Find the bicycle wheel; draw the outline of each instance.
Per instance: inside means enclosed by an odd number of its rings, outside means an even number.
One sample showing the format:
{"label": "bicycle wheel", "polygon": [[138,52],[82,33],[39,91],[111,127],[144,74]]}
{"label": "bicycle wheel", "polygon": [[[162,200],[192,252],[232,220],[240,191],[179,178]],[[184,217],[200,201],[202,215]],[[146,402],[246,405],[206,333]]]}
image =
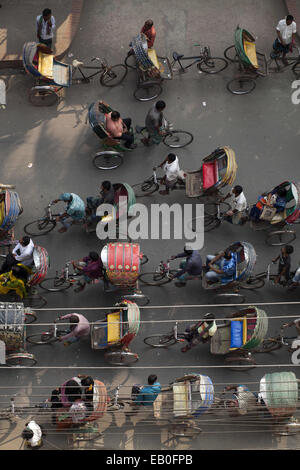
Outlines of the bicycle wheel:
{"label": "bicycle wheel", "polygon": [[181,130],[173,130],[175,131],[171,131],[164,137],[163,142],[165,145],[171,148],[182,148],[190,144],[193,140],[193,135],[189,132]]}
{"label": "bicycle wheel", "polygon": [[240,371],[244,371],[249,370],[256,367],[256,363],[254,359],[251,357],[233,356],[231,357],[229,356],[225,358],[224,362],[228,365],[229,365],[231,370]]}
{"label": "bicycle wheel", "polygon": [[30,324],[36,321],[37,317],[37,315],[33,312],[28,312],[24,314],[24,323],[26,324]]}
{"label": "bicycle wheel", "polygon": [[41,288],[47,291],[52,292],[57,292],[62,291],[68,289],[71,285],[72,283],[64,278],[54,277],[50,278],[45,278],[39,285]]}
{"label": "bicycle wheel", "polygon": [[154,181],[149,180],[144,182],[133,185],[132,187],[137,198],[139,197],[148,196],[152,194],[158,190],[159,189],[159,185],[158,183],[154,183]]}
{"label": "bicycle wheel", "polygon": [[241,95],[250,93],[251,92],[255,89],[256,85],[256,83],[254,79],[246,77],[241,77],[239,78],[235,78],[228,82],[226,86],[228,90],[229,91],[233,94]]}
{"label": "bicycle wheel", "polygon": [[13,367],[29,367],[34,366],[37,362],[33,354],[27,353],[14,353],[7,356],[6,357],[6,364]]}
{"label": "bicycle wheel", "polygon": [[282,344],[280,338],[266,338],[261,344],[261,345],[253,350],[254,353],[265,353],[277,350],[281,348]]}
{"label": "bicycle wheel", "polygon": [[205,215],[209,215],[214,217],[218,215],[218,207],[220,207],[220,209],[219,211],[221,215],[225,213],[229,210],[231,209],[231,207],[229,203],[223,202],[219,202],[221,203],[208,203],[204,205],[204,213]]}
{"label": "bicycle wheel", "polygon": [[224,50],[224,55],[226,59],[230,62],[236,63],[240,61],[239,60],[236,52],[235,45],[231,45],[233,46],[230,46]]}
{"label": "bicycle wheel", "polygon": [[45,90],[34,87],[29,90],[29,100],[32,105],[37,106],[51,106],[58,103],[59,101],[59,97],[55,91],[51,89],[49,89]]}
{"label": "bicycle wheel", "polygon": [[128,71],[126,66],[122,64],[118,64],[108,68],[101,76],[100,79],[100,83],[104,86],[109,87],[113,87],[119,84],[124,80],[126,76]]}
{"label": "bicycle wheel", "polygon": [[47,300],[43,297],[37,294],[33,294],[24,298],[23,301],[25,307],[30,307],[34,309],[37,309],[42,308],[47,304]]}
{"label": "bicycle wheel", "polygon": [[158,286],[166,284],[172,281],[173,280],[169,278],[164,274],[163,274],[156,272],[151,272],[147,273],[144,273],[139,275],[139,280],[143,283],[150,286]]}
{"label": "bicycle wheel", "polygon": [[39,236],[44,235],[48,233],[54,229],[56,225],[56,221],[54,220],[50,220],[46,218],[43,218],[36,220],[25,225],[24,228],[24,232],[29,235],[34,236]]}
{"label": "bicycle wheel", "polygon": [[109,170],[118,168],[123,162],[123,157],[121,153],[114,151],[101,151],[103,152],[98,152],[95,156],[93,160],[93,163],[95,167],[101,170]]}
{"label": "bicycle wheel", "polygon": [[27,341],[32,344],[36,345],[40,345],[49,344],[52,342],[53,338],[53,334],[52,334],[49,332],[43,332],[45,333],[41,333],[32,335],[26,337],[26,341]]}
{"label": "bicycle wheel", "polygon": [[265,280],[257,277],[251,277],[247,279],[247,280],[240,283],[240,287],[243,289],[249,289],[249,290],[262,288],[265,284]]}
{"label": "bicycle wheel", "polygon": [[143,254],[141,259],[140,261],[140,265],[142,265],[146,264],[149,260],[150,259],[146,256],[148,255]]}
{"label": "bicycle wheel", "polygon": [[204,218],[204,232],[208,232],[218,227],[221,223],[221,219],[219,219],[216,217],[211,216],[209,215],[205,215]]}
{"label": "bicycle wheel", "polygon": [[133,94],[136,100],[141,101],[143,102],[152,100],[158,97],[162,92],[162,88],[160,84],[156,82],[144,82],[140,84],[139,84]]}
{"label": "bicycle wheel", "polygon": [[226,292],[228,293],[223,292],[225,293],[220,293],[215,295],[215,299],[216,303],[225,304],[240,304],[245,302],[245,296],[239,293],[232,293]]}
{"label": "bicycle wheel", "polygon": [[172,336],[168,335],[151,335],[151,336],[144,338],[144,343],[154,348],[164,348],[172,345],[176,343],[176,339]]}
{"label": "bicycle wheel", "polygon": [[269,246],[282,246],[290,243],[296,239],[296,232],[291,230],[280,230],[278,231],[271,232],[267,235],[266,242]]}
{"label": "bicycle wheel", "polygon": [[205,61],[197,63],[197,68],[203,72],[209,74],[215,74],[220,72],[225,69],[228,65],[228,62],[223,58],[213,57],[208,57]]}
{"label": "bicycle wheel", "polygon": [[127,55],[124,62],[126,66],[127,67],[131,69],[136,70],[137,68],[137,62],[134,53]]}
{"label": "bicycle wheel", "polygon": [[296,77],[297,79],[300,75],[300,62],[297,62],[292,68],[292,70]]}
{"label": "bicycle wheel", "polygon": [[136,303],[140,307],[148,305],[150,301],[150,298],[146,295],[142,293],[136,293],[132,294],[127,294],[121,297],[121,300],[130,300]]}
{"label": "bicycle wheel", "polygon": [[104,354],[105,358],[110,364],[115,365],[129,365],[136,362],[138,359],[138,355],[134,353],[127,351],[116,351],[112,352],[108,352]]}

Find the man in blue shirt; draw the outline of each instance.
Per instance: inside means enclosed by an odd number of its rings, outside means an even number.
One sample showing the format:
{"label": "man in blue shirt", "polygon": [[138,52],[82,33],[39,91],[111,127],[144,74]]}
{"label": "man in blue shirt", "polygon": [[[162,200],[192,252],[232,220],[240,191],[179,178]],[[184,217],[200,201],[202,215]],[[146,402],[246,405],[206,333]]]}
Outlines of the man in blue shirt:
{"label": "man in blue shirt", "polygon": [[236,253],[232,253],[230,249],[226,249],[225,252],[222,252],[215,256],[213,255],[207,255],[206,265],[209,270],[205,275],[208,282],[216,282],[220,281],[225,284],[235,279],[236,275],[236,270],[237,260]]}
{"label": "man in blue shirt", "polygon": [[83,201],[79,196],[74,193],[64,193],[59,196],[60,197],[52,202],[56,203],[60,201],[63,201],[67,203],[65,210],[65,212],[59,215],[56,220],[61,222],[63,226],[58,232],[62,233],[66,232],[70,226],[75,222],[73,221],[78,221],[84,219],[85,215],[85,205]]}
{"label": "man in blue shirt", "polygon": [[180,263],[180,271],[173,277],[179,280],[174,284],[178,287],[182,287],[185,286],[187,281],[189,277],[197,277],[195,276],[201,277],[202,273],[202,259],[200,254],[197,250],[193,250],[190,246],[186,245],[184,249],[184,252],[170,258],[172,260],[185,257],[186,261]]}
{"label": "man in blue shirt", "polygon": [[134,405],[148,406],[152,406],[154,402],[161,390],[161,386],[159,382],[157,381],[157,377],[155,374],[151,374],[148,378],[148,386],[144,386],[140,391],[134,400]]}

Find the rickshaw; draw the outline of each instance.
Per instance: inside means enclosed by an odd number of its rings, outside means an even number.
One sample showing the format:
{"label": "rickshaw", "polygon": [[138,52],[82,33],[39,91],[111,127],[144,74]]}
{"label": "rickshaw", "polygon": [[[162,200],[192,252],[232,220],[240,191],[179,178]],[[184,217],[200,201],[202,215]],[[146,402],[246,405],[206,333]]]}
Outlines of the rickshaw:
{"label": "rickshaw", "polygon": [[162,91],[161,83],[165,79],[173,79],[173,73],[171,65],[167,57],[158,57],[155,48],[148,48],[147,39],[143,33],[140,33],[131,40],[131,50],[124,61],[127,67],[136,69],[137,75],[137,87],[134,93],[134,97],[139,101],[148,101],[154,99],[160,95]]}
{"label": "rickshaw", "polygon": [[300,424],[297,419],[293,416],[298,407],[298,385],[299,381],[293,372],[281,371],[267,374],[260,380],[259,395],[261,406],[266,407],[273,419],[274,429],[274,433],[282,435],[289,435],[300,431]]}
{"label": "rickshaw", "polygon": [[5,365],[19,367],[27,367],[35,365],[37,362],[33,354],[26,353],[26,323],[32,323],[36,318],[35,313],[30,309],[26,309],[23,303],[5,302],[0,302],[0,364]]}
{"label": "rickshaw", "polygon": [[[125,299],[115,305],[115,309],[105,314],[105,318],[92,324],[90,329],[91,347],[94,350],[106,350],[105,357],[111,364],[118,365],[125,365],[138,361],[138,355],[129,351],[129,344],[135,337],[139,331],[140,319],[140,310],[135,302]],[[60,317],[56,319],[53,327],[46,331],[28,336],[27,341],[32,344],[39,345],[51,344],[57,341],[61,337],[71,332],[64,327],[64,329],[58,328],[58,323],[61,319]],[[66,324],[66,320],[61,320]]]}
{"label": "rickshaw", "polygon": [[228,300],[237,301],[237,303],[242,303],[245,301],[245,297],[240,293],[240,289],[253,289],[261,287],[261,281],[259,278],[256,283],[254,280],[251,284],[247,284],[247,280],[251,277],[256,261],[256,253],[253,245],[248,242],[243,241],[234,243],[225,249],[230,249],[236,258],[236,273],[233,280],[225,283],[220,280],[209,285],[204,274],[202,278],[202,285],[205,290],[216,290],[216,299],[222,301]]}
{"label": "rickshaw", "polygon": [[8,185],[0,184],[0,246],[7,245],[11,243],[14,238],[14,225],[16,221],[19,216],[23,211],[18,193],[12,190],[15,187],[12,185]]}
{"label": "rickshaw", "polygon": [[[220,189],[234,182],[237,170],[237,165],[234,151],[228,145],[215,150],[208,156],[204,158],[200,169],[192,172],[188,171],[182,171],[182,180],[171,189],[185,189],[187,197],[195,197],[207,200],[219,198],[222,196]],[[152,194],[159,189],[162,178],[157,178],[156,167],[153,170],[153,175],[148,179],[140,183],[133,185],[136,197],[142,197]]]}
{"label": "rickshaw", "polygon": [[260,76],[265,77],[268,73],[268,66],[265,54],[261,53],[256,50],[255,38],[245,29],[238,27],[236,29],[234,37],[235,43],[234,45],[227,48],[224,53],[225,58],[236,64],[237,67],[236,76],[227,83],[227,88],[231,93],[239,95],[246,94],[252,92],[256,85],[256,79]]}
{"label": "rickshaw", "polygon": [[143,303],[146,306],[149,302],[150,298],[143,294],[139,288],[139,282],[140,266],[143,262],[143,255],[140,250],[140,245],[137,243],[123,242],[107,243],[102,249],[101,254],[101,258],[105,269],[104,282],[104,286],[105,292],[112,292],[117,289],[122,292],[122,298],[131,299],[134,301]]}
{"label": "rickshaw", "polygon": [[[25,286],[23,282],[25,289],[26,287],[27,295],[22,297],[22,301],[26,306],[38,308],[42,308],[47,302],[45,298],[36,293],[36,288],[44,279],[47,273],[49,265],[49,257],[46,249],[35,244],[33,252],[33,267],[25,266],[20,263],[22,267],[26,270],[28,274],[28,278]],[[8,295],[10,298],[12,294],[13,301],[20,298],[20,293],[18,288],[14,289],[10,287],[3,281],[0,286],[2,295]],[[5,273],[6,279],[9,279],[10,273]]]}
{"label": "rickshaw", "polygon": [[156,399],[153,404],[153,411],[157,424],[163,426],[167,426],[170,433],[176,437],[190,438],[195,437],[203,431],[198,426],[198,421],[201,416],[209,410],[213,403],[214,399],[214,387],[212,381],[208,376],[200,374],[189,374],[177,379],[167,388],[163,389]]}
{"label": "rickshaw", "polygon": [[71,65],[60,62],[54,57],[52,50],[45,45],[34,42],[29,42],[24,44],[22,58],[25,71],[35,77],[36,81],[35,85],[29,90],[29,101],[36,106],[50,106],[56,104],[59,100],[59,91],[65,87],[70,87],[72,80],[72,69]]}
{"label": "rickshaw", "polygon": [[224,324],[218,324],[217,330],[210,340],[210,350],[211,354],[224,355],[226,356],[224,360],[225,364],[232,366],[232,370],[246,370],[255,367],[256,363],[250,352],[262,344],[266,335],[268,328],[268,318],[264,310],[251,306],[230,315],[231,320],[224,321]]}
{"label": "rickshaw", "polygon": [[[258,199],[257,203],[253,205],[250,211],[250,227],[255,230],[265,230],[272,226],[276,227],[277,230],[268,232],[266,240],[267,244],[274,246],[281,246],[292,242],[296,237],[296,232],[289,229],[289,226],[300,222],[300,182],[285,181],[272,189],[262,194]],[[261,203],[261,199],[266,197],[268,194],[272,194],[275,198],[277,190],[282,188],[286,190],[286,204],[284,210],[278,213],[275,208],[266,206]],[[251,215],[251,213],[258,205],[260,213],[258,218]],[[288,225],[287,231],[283,228]]]}

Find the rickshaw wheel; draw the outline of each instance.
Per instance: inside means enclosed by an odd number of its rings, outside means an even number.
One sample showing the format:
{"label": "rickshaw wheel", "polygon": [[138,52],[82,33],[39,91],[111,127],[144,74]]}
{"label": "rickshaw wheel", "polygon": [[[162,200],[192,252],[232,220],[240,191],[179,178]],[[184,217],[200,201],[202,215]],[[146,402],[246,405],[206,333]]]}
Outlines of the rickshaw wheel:
{"label": "rickshaw wheel", "polygon": [[106,72],[105,72],[101,75],[100,80],[101,85],[108,87],[113,87],[119,84],[124,80],[126,76],[128,71],[126,66],[123,64],[118,64],[108,68]]}
{"label": "rickshaw wheel", "polygon": [[213,57],[209,57],[203,62],[201,62],[197,64],[197,68],[203,72],[209,74],[216,74],[220,72],[225,69],[228,65],[228,62],[223,58]]}
{"label": "rickshaw wheel", "polygon": [[[271,246],[282,246],[290,243],[296,239],[296,232],[291,230],[280,230],[278,231],[271,232],[267,235],[266,242],[267,244]],[[276,238],[278,238],[278,242],[276,242]],[[275,238],[274,243],[273,241],[273,237]]]}
{"label": "rickshaw wheel", "polygon": [[150,259],[146,256],[148,255],[143,254],[141,260],[140,259],[140,264],[142,265],[146,264],[149,260]]}
{"label": "rickshaw wheel", "polygon": [[133,94],[135,98],[139,101],[148,101],[152,100],[156,98],[162,93],[162,89],[161,85],[157,82],[147,81],[149,82],[146,82],[140,83],[136,89]]}
{"label": "rickshaw wheel", "polygon": [[154,348],[164,348],[173,345],[177,342],[174,336],[166,335],[151,335],[151,336],[144,338],[144,343]]}
{"label": "rickshaw wheel", "polygon": [[57,104],[59,101],[59,97],[55,91],[51,89],[47,89],[45,90],[34,87],[30,89],[29,94],[29,100],[32,105],[37,106],[51,106]]}
{"label": "rickshaw wheel", "polygon": [[231,45],[233,46],[230,46],[224,50],[224,57],[229,61],[233,63],[238,63],[239,61],[238,57],[236,52],[235,45]]}
{"label": "rickshaw wheel", "polygon": [[[226,292],[228,293],[223,292],[225,293],[220,293],[215,295],[216,303],[224,303],[235,304],[244,303],[245,301],[245,296],[239,293],[232,293]],[[228,300],[228,302],[225,301]]]}
{"label": "rickshaw wheel", "polygon": [[136,70],[137,68],[137,62],[134,53],[132,54],[127,55],[124,62],[126,66],[127,67],[131,69]]}
{"label": "rickshaw wheel", "polygon": [[56,225],[56,221],[43,218],[45,219],[39,219],[29,223],[24,226],[24,232],[29,235],[34,236],[39,236],[44,235],[48,233],[54,229]]}
{"label": "rickshaw wheel", "polygon": [[[147,285],[152,286],[158,286],[166,284],[172,281],[173,280],[169,278],[164,274],[163,274],[156,272],[150,272],[148,273],[143,273],[139,275],[139,278],[141,282]],[[172,274],[176,274],[178,272],[175,270],[169,272]]]}
{"label": "rickshaw wheel", "polygon": [[34,309],[38,309],[43,307],[47,304],[47,300],[43,297],[39,295],[35,294],[31,295],[30,295],[24,298],[23,301],[25,307],[30,307]]}
{"label": "rickshaw wheel", "polygon": [[99,430],[97,426],[93,427],[90,423],[85,427],[77,429],[79,430],[73,431],[74,439],[76,441],[89,441],[99,439],[97,438],[103,437],[103,433],[99,431]]}
{"label": "rickshaw wheel", "polygon": [[57,292],[62,291],[67,289],[71,286],[71,282],[70,281],[63,278],[60,278],[54,277],[52,278],[46,278],[42,281],[40,282],[39,286],[43,289],[50,292]]}
{"label": "rickshaw wheel", "polygon": [[101,151],[103,152],[98,152],[95,156],[93,160],[93,163],[96,168],[102,170],[109,170],[118,168],[123,162],[123,158],[122,154],[116,151]]}
{"label": "rickshaw wheel", "polygon": [[126,299],[129,300],[133,301],[140,307],[148,305],[150,301],[150,298],[147,296],[143,294],[134,293],[132,294],[127,294],[123,296],[122,295],[121,301]]}
{"label": "rickshaw wheel", "polygon": [[243,289],[249,289],[249,290],[261,288],[265,285],[265,283],[264,279],[262,279],[255,277],[250,277],[245,281],[240,283],[240,287]]}
{"label": "rickshaw wheel", "polygon": [[280,338],[276,339],[277,338],[268,338],[264,340],[263,341],[260,346],[254,349],[253,352],[256,353],[265,353],[274,351],[279,349],[283,346],[282,345]]}
{"label": "rickshaw wheel", "polygon": [[211,216],[209,215],[205,215],[204,218],[204,232],[208,232],[216,228],[221,224],[221,220],[216,217]]}
{"label": "rickshaw wheel", "polygon": [[174,436],[176,437],[189,438],[193,438],[195,437],[202,432],[202,429],[188,422],[182,421],[184,422],[174,424],[170,424],[169,428],[169,432]]}
{"label": "rickshaw wheel", "polygon": [[29,312],[24,314],[24,323],[26,324],[30,324],[36,321],[37,317],[37,315],[33,312]]}
{"label": "rickshaw wheel", "polygon": [[228,365],[231,370],[242,371],[250,370],[251,368],[255,368],[256,364],[255,360],[251,357],[235,356],[229,356],[224,359],[224,362]]}
{"label": "rickshaw wheel", "polygon": [[144,182],[133,185],[132,185],[135,195],[137,198],[150,195],[157,191],[159,189],[159,185],[158,183],[154,183],[154,181],[150,181],[148,182]]}
{"label": "rickshaw wheel", "polygon": [[193,140],[194,138],[192,134],[190,132],[181,130],[173,130],[168,132],[166,136],[164,137],[163,142],[165,145],[171,148],[181,148],[185,147],[190,144]]}
{"label": "rickshaw wheel", "polygon": [[292,68],[293,73],[295,74],[297,78],[300,76],[300,62],[297,62]]}
{"label": "rickshaw wheel", "polygon": [[229,91],[233,94],[241,95],[250,93],[251,92],[255,89],[256,85],[256,83],[254,79],[247,77],[238,77],[240,78],[235,78],[228,82],[226,86],[228,90]]}
{"label": "rickshaw wheel", "polygon": [[223,202],[218,203],[208,202],[209,203],[204,203],[204,211],[205,215],[209,215],[214,217],[217,216],[218,212],[218,205],[220,208],[220,213],[221,215],[225,213],[229,210],[231,209],[231,207],[229,203]]}
{"label": "rickshaw wheel", "polygon": [[6,364],[13,367],[27,367],[34,366],[37,362],[33,354],[27,353],[14,353],[6,356]]}
{"label": "rickshaw wheel", "polygon": [[104,354],[105,358],[110,364],[115,365],[129,365],[134,363],[138,361],[139,358],[137,354],[129,351],[115,351],[111,352],[108,352]]}

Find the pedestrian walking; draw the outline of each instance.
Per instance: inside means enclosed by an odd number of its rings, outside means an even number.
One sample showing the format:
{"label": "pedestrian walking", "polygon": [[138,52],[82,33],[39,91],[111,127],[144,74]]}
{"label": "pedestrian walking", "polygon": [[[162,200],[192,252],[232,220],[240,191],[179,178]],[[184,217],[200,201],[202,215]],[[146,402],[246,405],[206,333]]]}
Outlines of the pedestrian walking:
{"label": "pedestrian walking", "polygon": [[53,33],[55,28],[56,28],[54,15],[53,17],[51,9],[47,8],[45,9],[44,9],[42,14],[37,16],[36,20],[37,28],[37,36],[40,43],[44,44],[50,48],[52,48]]}

